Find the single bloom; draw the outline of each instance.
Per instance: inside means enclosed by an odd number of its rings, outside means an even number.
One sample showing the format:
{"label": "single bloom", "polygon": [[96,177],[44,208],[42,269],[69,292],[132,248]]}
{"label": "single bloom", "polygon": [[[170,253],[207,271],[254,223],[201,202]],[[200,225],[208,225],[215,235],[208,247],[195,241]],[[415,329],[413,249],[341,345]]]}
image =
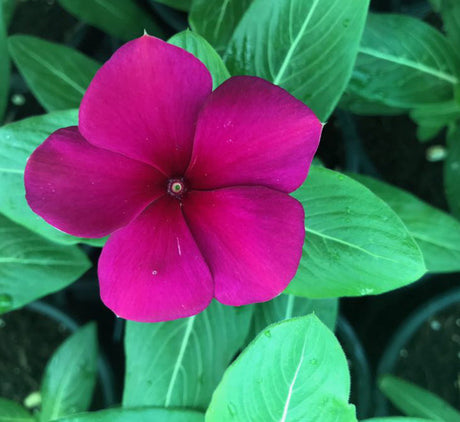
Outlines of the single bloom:
{"label": "single bloom", "polygon": [[212,78],[205,66],[188,52],[151,36],[145,35],[122,46],[96,74],[82,100],[78,126],[60,129],[53,133],[32,153],[25,170],[26,197],[31,208],[53,226],[72,235],[92,238],[110,235],[99,259],[98,274],[102,301],[119,316],[131,320],[146,322],[164,321],[194,315],[206,308],[214,297],[223,304],[236,306],[269,300],[282,292],[295,275],[301,256],[305,233],[303,206],[288,194],[303,184],[319,142],[322,125],[310,109],[281,88],[257,77],[233,76],[212,92]]}

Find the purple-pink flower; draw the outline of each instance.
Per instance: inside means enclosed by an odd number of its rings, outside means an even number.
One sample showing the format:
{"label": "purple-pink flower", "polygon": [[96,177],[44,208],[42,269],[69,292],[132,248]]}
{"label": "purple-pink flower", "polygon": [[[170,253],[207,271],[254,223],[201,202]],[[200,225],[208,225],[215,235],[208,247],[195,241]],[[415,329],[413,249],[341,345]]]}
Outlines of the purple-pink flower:
{"label": "purple-pink flower", "polygon": [[206,67],[188,52],[146,35],[121,47],[97,73],[82,100],[78,126],[61,129],[53,133],[30,157],[25,172],[26,197],[32,209],[55,227],[72,235],[84,237],[110,236],[100,255],[98,271],[102,301],[119,316],[132,320],[150,322],[170,320],[193,315],[205,309],[214,297],[223,304],[236,306],[269,300],[282,292],[296,273],[304,240],[304,210],[300,203],[289,195],[304,182],[319,141],[322,125],[309,108],[282,89],[260,78],[245,76],[232,77],[212,92],[212,79]]}

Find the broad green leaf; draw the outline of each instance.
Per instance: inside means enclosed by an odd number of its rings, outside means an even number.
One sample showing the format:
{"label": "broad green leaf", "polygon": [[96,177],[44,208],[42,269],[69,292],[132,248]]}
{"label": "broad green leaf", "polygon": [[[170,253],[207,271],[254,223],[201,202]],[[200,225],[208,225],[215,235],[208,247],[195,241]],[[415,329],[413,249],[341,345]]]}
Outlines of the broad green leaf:
{"label": "broad green leaf", "polygon": [[150,17],[148,13],[138,6],[136,0],[119,0],[115,1],[111,0],[59,0],[59,4],[68,12],[77,18],[106,32],[111,35],[120,39],[126,41],[142,36],[145,30],[151,35],[159,37],[164,36],[163,32],[155,21]]}
{"label": "broad green leaf", "polygon": [[7,29],[10,24],[17,4],[17,0],[0,0],[0,9],[2,9],[2,12],[0,10],[0,14],[3,12],[3,20]]}
{"label": "broad green leaf", "polygon": [[392,107],[398,109],[410,109],[418,106],[452,100],[454,87],[458,82],[459,60],[453,48],[446,38],[437,30],[420,20],[407,16],[392,14],[369,14],[352,77],[346,91],[343,103],[353,112],[367,114],[376,114],[375,107]]}
{"label": "broad green leaf", "polygon": [[91,80],[99,67],[98,63],[79,52],[68,47],[30,36],[22,35],[9,36],[9,50],[12,58],[33,93],[42,106],[49,111],[66,109],[78,107],[85,92]]}
{"label": "broad green leaf", "polygon": [[33,212],[28,205],[25,198],[24,179],[24,171],[28,157],[51,133],[59,128],[76,125],[78,120],[78,110],[69,110],[67,111],[58,111],[40,116],[32,117],[0,127],[0,212],[19,224],[53,241],[65,244],[86,243],[98,246],[104,243],[106,239],[83,239],[65,234],[47,223]]}
{"label": "broad green leaf", "polygon": [[28,411],[16,402],[0,398],[0,422],[34,422],[35,419],[32,416]]}
{"label": "broad green leaf", "polygon": [[184,11],[189,11],[192,5],[192,0],[155,0],[157,3],[161,3],[173,8]]}
{"label": "broad green leaf", "polygon": [[80,329],[64,342],[53,355],[46,367],[41,389],[42,401],[40,416],[40,422],[48,422],[55,419],[87,410],[91,402],[96,379],[98,351],[96,327],[94,323],[90,323]]}
{"label": "broad green leaf", "polygon": [[15,224],[6,218],[0,215],[0,314],[20,307],[32,301],[63,288],[81,276],[84,272],[90,268],[90,263],[85,254],[75,246],[65,246],[57,245]]}
{"label": "broad green leaf", "polygon": [[8,50],[7,45],[7,36],[6,23],[3,14],[4,14],[3,7],[0,7],[0,125],[3,120],[4,113],[8,102],[9,87],[10,73],[10,66]]}
{"label": "broad green leaf", "polygon": [[460,119],[460,104],[453,100],[445,102],[426,105],[418,107],[410,112],[410,117],[418,124],[418,139],[423,142],[431,139],[439,133],[445,125],[447,126]]}
{"label": "broad green leaf", "polygon": [[214,390],[231,360],[242,345],[248,333],[253,307],[227,307],[214,301],[205,311],[193,317],[167,322],[151,324],[128,322],[125,339],[126,367],[126,374],[123,398],[123,407],[144,406],[206,408]]}
{"label": "broad green leaf", "polygon": [[[350,378],[346,358],[334,334],[313,315],[291,319],[267,327],[243,352],[228,369],[214,394],[206,415],[206,422],[246,421],[321,422],[344,421],[356,421],[353,408],[347,405],[350,391]],[[339,417],[337,409],[346,410],[344,417]]]}
{"label": "broad green leaf", "polygon": [[449,422],[458,422],[460,419],[460,413],[439,397],[413,384],[398,378],[388,375],[380,378],[379,386],[382,391],[391,401],[396,407],[409,416],[431,419],[436,421]]}
{"label": "broad green leaf", "polygon": [[447,200],[453,214],[460,220],[460,140],[460,124],[452,128],[449,132],[447,138],[448,154],[444,164],[444,182]]}
{"label": "broad green leaf", "polygon": [[441,14],[444,26],[448,37],[452,43],[457,49],[460,44],[460,2],[457,0],[438,0],[439,3],[438,10]]}
{"label": "broad green leaf", "polygon": [[168,42],[186,50],[203,62],[210,72],[213,80],[213,90],[231,76],[230,75],[222,59],[209,43],[204,38],[197,34],[188,30],[175,34]]}
{"label": "broad green leaf", "polygon": [[88,413],[81,414],[71,417],[60,419],[56,422],[204,422],[204,415],[195,411],[173,410],[158,408],[141,408],[137,409],[111,409]]}
{"label": "broad green leaf", "polygon": [[254,308],[254,314],[249,338],[251,339],[269,325],[287,319],[294,317],[303,316],[313,313],[329,328],[334,332],[338,311],[338,299],[310,299],[298,297],[291,295],[283,294],[267,302],[256,304]]}
{"label": "broad green leaf", "polygon": [[425,267],[420,249],[400,219],[388,205],[364,186],[348,177],[327,169],[313,166],[304,185],[293,194],[304,205],[306,212],[306,238],[303,255],[297,275],[285,291],[296,295],[313,298],[352,296],[382,293],[408,284],[419,279],[425,271]]}
{"label": "broad green leaf", "polygon": [[344,91],[352,72],[366,18],[369,0],[254,0],[235,31],[226,54],[227,63],[231,74],[247,74],[259,76],[281,86],[312,108],[320,120],[324,121],[332,112]]}
{"label": "broad green leaf", "polygon": [[367,187],[389,205],[402,220],[422,251],[428,272],[449,272],[460,271],[460,222],[444,212],[433,207],[407,192],[390,185],[362,175],[350,175],[355,179]]}
{"label": "broad green leaf", "polygon": [[380,418],[381,417],[377,418],[367,419],[360,422],[434,422],[434,420],[422,419],[418,418],[406,417],[384,417]]}
{"label": "broad green leaf", "polygon": [[232,35],[241,19],[253,0],[216,0],[212,1],[206,0],[194,0],[190,9],[189,22],[192,29],[203,36],[212,45],[220,52],[225,50]]}

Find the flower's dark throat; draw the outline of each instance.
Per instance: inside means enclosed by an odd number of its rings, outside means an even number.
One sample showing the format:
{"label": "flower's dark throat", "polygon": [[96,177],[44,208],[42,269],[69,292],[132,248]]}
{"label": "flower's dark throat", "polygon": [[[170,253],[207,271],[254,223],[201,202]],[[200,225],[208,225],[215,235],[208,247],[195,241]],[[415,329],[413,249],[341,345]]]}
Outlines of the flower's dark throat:
{"label": "flower's dark throat", "polygon": [[183,178],[172,178],[168,180],[167,190],[168,194],[175,198],[179,200],[183,199],[183,198],[187,191],[187,187],[186,183]]}

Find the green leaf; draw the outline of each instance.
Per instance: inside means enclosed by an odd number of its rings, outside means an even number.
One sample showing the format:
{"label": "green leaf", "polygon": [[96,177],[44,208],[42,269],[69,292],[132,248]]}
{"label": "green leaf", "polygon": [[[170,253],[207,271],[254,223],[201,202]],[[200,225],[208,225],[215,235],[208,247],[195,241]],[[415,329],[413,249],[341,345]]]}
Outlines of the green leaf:
{"label": "green leaf", "polygon": [[8,101],[9,88],[10,72],[10,66],[8,50],[7,45],[7,37],[6,22],[3,15],[4,14],[3,7],[0,7],[0,123],[1,125]]}
{"label": "green leaf", "polygon": [[460,124],[450,129],[447,138],[448,154],[444,164],[444,182],[447,201],[453,214],[460,220],[460,182],[459,184],[460,176]]}
{"label": "green leaf", "polygon": [[292,294],[313,298],[352,296],[382,293],[408,284],[419,279],[425,270],[422,254],[418,246],[400,219],[389,206],[364,186],[344,175],[324,168],[313,166],[304,185],[293,194],[306,208],[306,239],[298,273],[286,291]]}
{"label": "green leaf", "polygon": [[0,0],[0,10],[1,8],[0,15],[3,11],[3,20],[6,28],[8,28],[11,22],[15,9],[17,5],[17,1],[15,0]]}
{"label": "green leaf", "polygon": [[297,297],[292,295],[283,294],[267,302],[254,305],[255,306],[249,338],[251,339],[269,325],[292,317],[303,316],[313,313],[329,328],[334,332],[338,311],[338,299],[310,299]]}
{"label": "green leaf", "polygon": [[42,106],[49,111],[66,109],[78,107],[85,92],[90,82],[100,65],[80,52],[65,46],[43,40],[39,38],[25,35],[15,35],[8,38],[10,55],[33,93]]}
{"label": "green leaf", "polygon": [[34,419],[25,408],[15,402],[1,398],[0,399],[0,422],[34,422]]}
{"label": "green leaf", "polygon": [[453,100],[447,102],[431,104],[420,106],[410,112],[410,117],[417,123],[418,127],[417,137],[422,142],[430,140],[440,132],[444,126],[448,126],[456,121],[460,119],[460,104]]}
{"label": "green leaf", "polygon": [[0,314],[20,307],[32,301],[51,293],[62,289],[80,277],[91,265],[85,254],[77,246],[65,246],[57,245],[15,224],[6,218],[0,215]]}
{"label": "green leaf", "polygon": [[213,90],[231,76],[230,75],[222,59],[209,43],[204,38],[197,34],[188,30],[175,34],[168,42],[170,43],[184,49],[199,59],[208,69],[212,75],[213,83]]}
{"label": "green leaf", "polygon": [[367,419],[360,422],[435,422],[432,420],[424,419],[408,417],[383,417],[381,418],[377,418]]}
{"label": "green leaf", "polygon": [[53,355],[46,367],[41,389],[42,403],[40,418],[40,422],[47,422],[58,418],[87,410],[91,401],[96,379],[98,350],[96,326],[93,322],[81,328],[63,343]]}
{"label": "green leaf", "polygon": [[213,392],[226,368],[246,338],[252,313],[252,307],[237,308],[224,306],[214,301],[205,311],[193,317],[160,323],[151,324],[128,322],[125,339],[126,365],[125,387],[123,397],[123,407],[145,406],[206,408]]}
{"label": "green leaf", "polygon": [[444,212],[433,207],[407,192],[390,185],[362,175],[350,175],[355,179],[367,187],[388,204],[402,220],[415,240],[421,248],[428,271],[435,272],[449,272],[460,271],[460,222]]}
{"label": "green leaf", "polygon": [[235,31],[226,54],[227,63],[232,74],[249,74],[261,77],[281,86],[312,108],[320,120],[324,121],[332,112],[343,92],[351,75],[366,17],[369,0],[289,0],[279,1],[255,0],[246,13]]}
{"label": "green leaf", "polygon": [[71,417],[60,419],[56,422],[204,422],[204,415],[200,413],[192,411],[177,410],[173,410],[158,408],[141,408],[137,409],[111,409],[88,413],[81,414]]}
{"label": "green leaf", "polygon": [[214,394],[206,416],[206,422],[247,421],[295,421],[309,422],[356,421],[353,408],[347,405],[350,391],[350,378],[346,358],[335,336],[315,315],[292,319],[269,326],[250,344],[228,369]]}
{"label": "green leaf", "polygon": [[159,37],[163,37],[163,32],[155,21],[141,8],[137,4],[135,0],[119,0],[115,1],[111,0],[59,0],[59,4],[68,12],[84,22],[94,26],[103,31],[122,40],[127,41],[142,36],[145,30],[151,35]]}
{"label": "green leaf", "polygon": [[460,3],[456,0],[438,0],[439,3],[438,10],[441,14],[443,22],[447,35],[453,46],[457,48],[460,44]]}
{"label": "green leaf", "polygon": [[379,386],[382,391],[391,401],[396,407],[409,416],[432,419],[436,421],[449,422],[458,422],[460,419],[460,413],[439,397],[413,384],[398,378],[388,375],[380,378]]}
{"label": "green leaf", "polygon": [[345,95],[343,104],[353,112],[367,114],[378,114],[378,107],[391,107],[401,111],[401,109],[410,109],[418,106],[452,100],[454,87],[458,82],[459,60],[453,48],[445,37],[437,30],[420,20],[407,16],[392,14],[370,14],[368,18],[355,67]]}
{"label": "green leaf", "polygon": [[188,11],[189,11],[192,5],[192,0],[154,0],[158,3],[161,3],[173,8],[187,12]]}
{"label": "green leaf", "polygon": [[209,41],[209,43],[215,47],[217,51],[222,52],[225,50],[232,35],[241,19],[253,0],[216,0],[212,1],[206,0],[194,0],[190,9],[189,22],[192,29],[200,34]]}
{"label": "green leaf", "polygon": [[78,120],[78,110],[72,110],[54,112],[40,116],[32,117],[0,127],[0,212],[19,224],[53,241],[65,244],[85,243],[102,246],[106,239],[84,239],[68,235],[51,226],[34,213],[29,207],[25,199],[24,178],[24,171],[27,160],[32,153],[51,133],[60,128],[76,125]]}

